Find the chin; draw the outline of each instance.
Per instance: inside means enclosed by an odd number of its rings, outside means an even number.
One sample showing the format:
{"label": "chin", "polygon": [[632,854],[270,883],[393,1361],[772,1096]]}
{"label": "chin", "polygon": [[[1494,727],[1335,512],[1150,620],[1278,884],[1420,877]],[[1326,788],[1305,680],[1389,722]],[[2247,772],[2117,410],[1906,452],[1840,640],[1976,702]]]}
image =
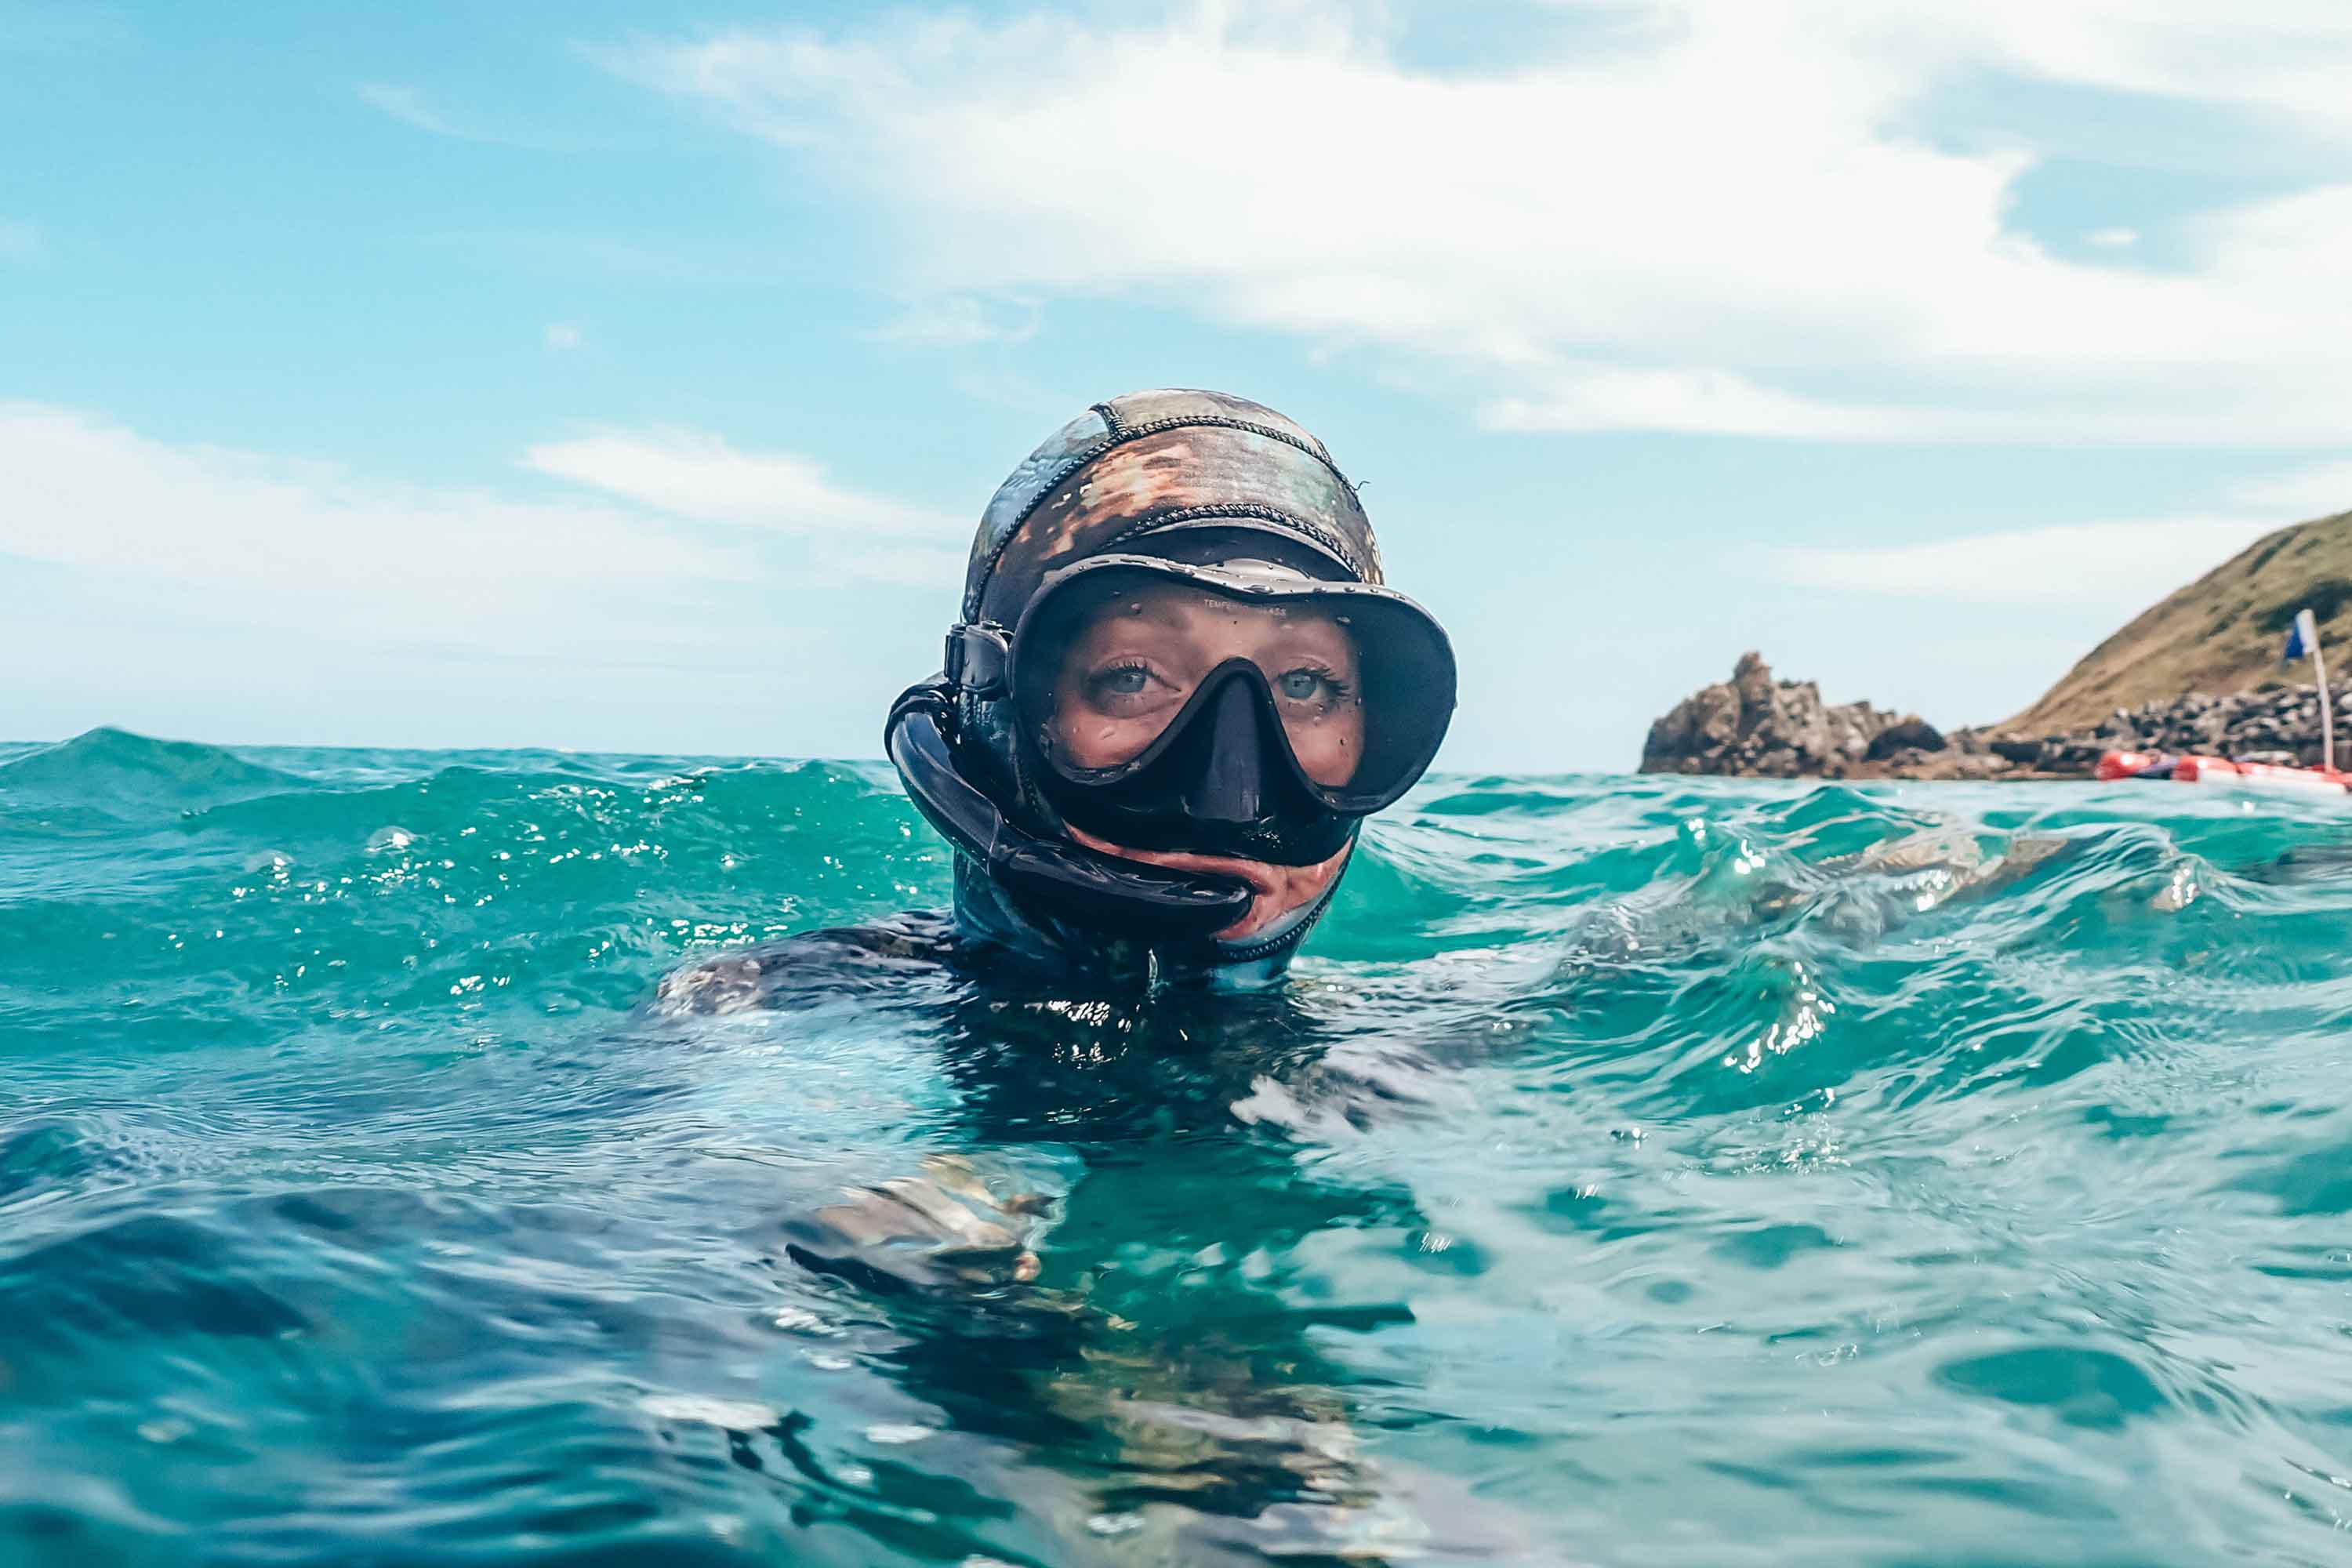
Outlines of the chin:
{"label": "chin", "polygon": [[1254,894],[1250,910],[1235,923],[1213,933],[1213,940],[1226,942],[1244,942],[1263,934],[1289,916],[1320,900],[1335,881],[1353,848],[1353,839],[1328,859],[1311,866],[1286,866],[1234,857],[1135,848],[1105,839],[1072,826],[1066,830],[1075,841],[1098,851],[1155,866],[1228,877],[1248,883]]}

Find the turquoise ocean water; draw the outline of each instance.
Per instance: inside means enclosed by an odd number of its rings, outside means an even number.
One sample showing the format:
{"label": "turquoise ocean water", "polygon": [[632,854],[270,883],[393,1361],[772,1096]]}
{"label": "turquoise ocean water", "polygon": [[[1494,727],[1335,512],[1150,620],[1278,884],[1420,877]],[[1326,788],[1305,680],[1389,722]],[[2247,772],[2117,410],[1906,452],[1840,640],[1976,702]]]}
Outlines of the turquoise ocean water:
{"label": "turquoise ocean water", "polygon": [[[674,1017],[647,1004],[665,972],[731,945],[942,900],[947,861],[878,766],[551,754],[209,749],[101,731],[59,745],[0,747],[0,1563],[50,1564],[1456,1562],[1733,1564],[2347,1563],[2352,1546],[2352,815],[2179,786],[1824,786],[1609,778],[1435,778],[1381,822],[1286,994],[1214,1003],[908,977],[860,994],[815,987],[791,1011]],[[895,1179],[907,1205],[986,1222],[1031,1254],[827,1247],[828,1219]]]}

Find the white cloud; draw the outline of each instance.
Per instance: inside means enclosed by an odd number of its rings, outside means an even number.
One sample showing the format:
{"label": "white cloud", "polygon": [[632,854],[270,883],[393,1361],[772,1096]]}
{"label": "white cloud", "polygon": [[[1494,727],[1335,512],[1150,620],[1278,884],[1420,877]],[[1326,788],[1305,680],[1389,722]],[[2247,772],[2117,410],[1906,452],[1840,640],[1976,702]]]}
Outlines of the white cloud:
{"label": "white cloud", "polygon": [[2315,465],[2238,487],[2232,493],[2237,500],[2251,507],[2270,508],[2297,520],[2333,515],[2352,510],[2352,459]]}
{"label": "white cloud", "polygon": [[[75,409],[0,401],[0,471],[8,474],[8,504],[0,507],[0,554],[60,568],[127,619],[258,627],[318,646],[451,649],[520,657],[688,658],[747,631],[771,643],[795,594],[823,593],[850,579],[907,584],[950,595],[962,575],[963,552],[938,542],[961,531],[942,516],[830,484],[813,462],[788,453],[737,454],[711,436],[604,437],[532,448],[530,467],[599,485],[621,499],[523,500],[479,489],[392,484],[331,466],[209,446],[161,442]],[[804,543],[778,539],[778,529],[820,533]]]}
{"label": "white cloud", "polygon": [[487,140],[469,128],[461,126],[416,89],[394,84],[364,83],[356,89],[362,101],[406,125],[437,135],[460,140]]}
{"label": "white cloud", "polygon": [[2193,580],[2279,524],[2274,519],[2187,518],[2147,521],[2083,523],[2000,532],[1916,544],[1848,549],[1796,547],[1770,552],[1769,574],[1783,583],[1812,588],[1981,604],[2078,605],[2136,612]]}
{"label": "white cloud", "polygon": [[361,84],[356,89],[358,97],[372,108],[413,129],[447,139],[539,153],[568,153],[590,150],[593,142],[564,135],[551,135],[537,128],[492,123],[479,116],[450,108],[430,93],[410,85],[380,82]]}
{"label": "white cloud", "polygon": [[2141,237],[2137,230],[2126,226],[2110,226],[2093,231],[2085,237],[2088,244],[2106,248],[2127,248],[2137,244]]}
{"label": "white cloud", "polygon": [[[604,496],[526,499],[477,487],[411,485],[281,456],[155,439],[90,414],[41,404],[0,402],[0,735],[58,735],[101,722],[219,739],[787,751],[841,755],[872,752],[875,718],[903,679],[929,667],[961,573],[961,554],[904,534],[783,536],[766,525],[681,520]],[[924,614],[893,615],[905,595],[840,591],[853,578],[920,587]]]}
{"label": "white cloud", "polygon": [[950,295],[914,301],[872,334],[878,341],[897,346],[924,348],[957,348],[992,342],[1020,342],[1034,335],[1037,322],[1034,310],[1020,318],[968,295]]}
{"label": "white cloud", "polygon": [[1395,57],[1372,9],[1324,0],[1248,6],[1202,0],[1171,10],[897,20],[846,37],[739,31],[606,56],[628,73],[698,100],[891,208],[909,289],[947,296],[1058,292],[1134,296],[1339,347],[1359,345],[1465,388],[1495,426],[1898,439],[2326,444],[2351,426],[2352,181],[2207,213],[2187,226],[2178,270],[2062,259],[2011,225],[2032,148],[1938,145],[1918,124],[1942,84],[1988,70],[2053,84],[2200,100],[2312,142],[2352,143],[2352,17],[2336,0],[2247,0],[2221,25],[2203,0],[1939,0],[1889,9],[1828,0],[1624,0],[1599,10],[1578,51],[1480,74],[1420,72]]}
{"label": "white cloud", "polygon": [[[2336,0],[2245,0],[2220,10],[2204,0],[1911,0],[1907,5],[1861,26],[1885,34],[1910,34],[1911,47],[1927,57],[1979,61],[2056,81],[2244,108],[2340,141],[2352,143],[2352,107],[2342,88],[2352,69],[2352,20]],[[1796,9],[1816,15],[1835,13],[1839,0],[1800,0]],[[1706,0],[1708,5],[1738,4],[1738,0]]]}
{"label": "white cloud", "polygon": [[0,403],[0,470],[9,474],[9,504],[0,508],[0,552],[69,569],[140,609],[268,626],[338,642],[379,641],[533,653],[592,629],[596,639],[665,644],[694,639],[697,620],[678,608],[707,592],[758,574],[758,563],[739,547],[709,542],[604,503],[525,503],[478,491],[383,485],[331,467],[211,447],[159,442],[79,412],[35,404]]}
{"label": "white cloud", "polygon": [[1557,366],[1546,374],[1547,390],[1538,397],[1508,397],[1491,401],[1482,412],[1489,427],[1510,430],[1596,431],[1624,428],[1790,437],[1892,439],[1927,436],[1928,421],[1903,410],[1819,402],[1765,386],[1727,369],[1661,370],[1580,364]]}
{"label": "white cloud", "polygon": [[2207,516],[2053,525],[1901,545],[1843,547],[1788,546],[1760,552],[1762,574],[1780,583],[1806,588],[1985,605],[2061,605],[2133,613],[2198,578],[2263,535],[2287,524],[2352,510],[2352,460],[2338,460],[2294,469],[2231,487],[2224,509]]}
{"label": "white cloud", "polygon": [[719,437],[687,431],[611,433],[530,447],[525,464],[539,472],[593,487],[676,516],[791,533],[879,533],[893,542],[956,539],[970,532],[971,521],[843,488],[829,479],[819,463],[795,453],[737,451]]}
{"label": "white cloud", "polygon": [[567,351],[578,348],[584,341],[583,331],[575,323],[557,322],[548,325],[544,331],[544,342],[549,349],[556,351]]}

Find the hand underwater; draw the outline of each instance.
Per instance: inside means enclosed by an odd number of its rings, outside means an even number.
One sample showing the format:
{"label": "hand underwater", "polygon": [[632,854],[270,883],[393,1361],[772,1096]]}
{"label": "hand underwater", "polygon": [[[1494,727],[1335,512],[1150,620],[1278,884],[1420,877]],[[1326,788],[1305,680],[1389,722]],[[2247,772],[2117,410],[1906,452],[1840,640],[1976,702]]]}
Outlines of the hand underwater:
{"label": "hand underwater", "polygon": [[953,1155],[926,1157],[921,1173],[844,1190],[845,1202],[816,1211],[793,1247],[809,1266],[859,1278],[866,1283],[916,1289],[995,1287],[1026,1283],[1038,1276],[1040,1261],[1029,1245],[1055,1201],[1049,1195],[1028,1192],[998,1199],[970,1163]]}

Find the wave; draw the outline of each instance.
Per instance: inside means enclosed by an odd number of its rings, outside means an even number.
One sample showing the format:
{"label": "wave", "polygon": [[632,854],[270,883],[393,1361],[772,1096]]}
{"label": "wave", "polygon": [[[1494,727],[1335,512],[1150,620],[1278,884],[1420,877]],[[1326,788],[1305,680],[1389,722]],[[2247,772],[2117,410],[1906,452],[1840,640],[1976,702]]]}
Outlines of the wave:
{"label": "wave", "polygon": [[[15,1448],[0,1497],[0,1557],[152,1557],[202,1531],[225,1560],[499,1558],[1088,1562],[1130,1548],[1180,1560],[1367,1556],[1406,1541],[1432,1561],[1752,1557],[1757,1547],[1860,1563],[2063,1559],[2325,1561],[2335,1552],[2352,1126],[2339,1088],[2352,1005],[2352,821],[2322,806],[2162,786],[1756,784],[1691,779],[1436,777],[1374,825],[1289,994],[1228,1003],[918,988],[897,1001],[821,995],[795,1013],[664,1022],[638,1008],[666,971],[724,948],[946,900],[948,857],[876,763],[205,747],[101,731],[0,762],[0,1342]],[[1043,1216],[1037,1278],[948,1299],[805,1262],[808,1215],[856,1190],[947,1169]]]}

